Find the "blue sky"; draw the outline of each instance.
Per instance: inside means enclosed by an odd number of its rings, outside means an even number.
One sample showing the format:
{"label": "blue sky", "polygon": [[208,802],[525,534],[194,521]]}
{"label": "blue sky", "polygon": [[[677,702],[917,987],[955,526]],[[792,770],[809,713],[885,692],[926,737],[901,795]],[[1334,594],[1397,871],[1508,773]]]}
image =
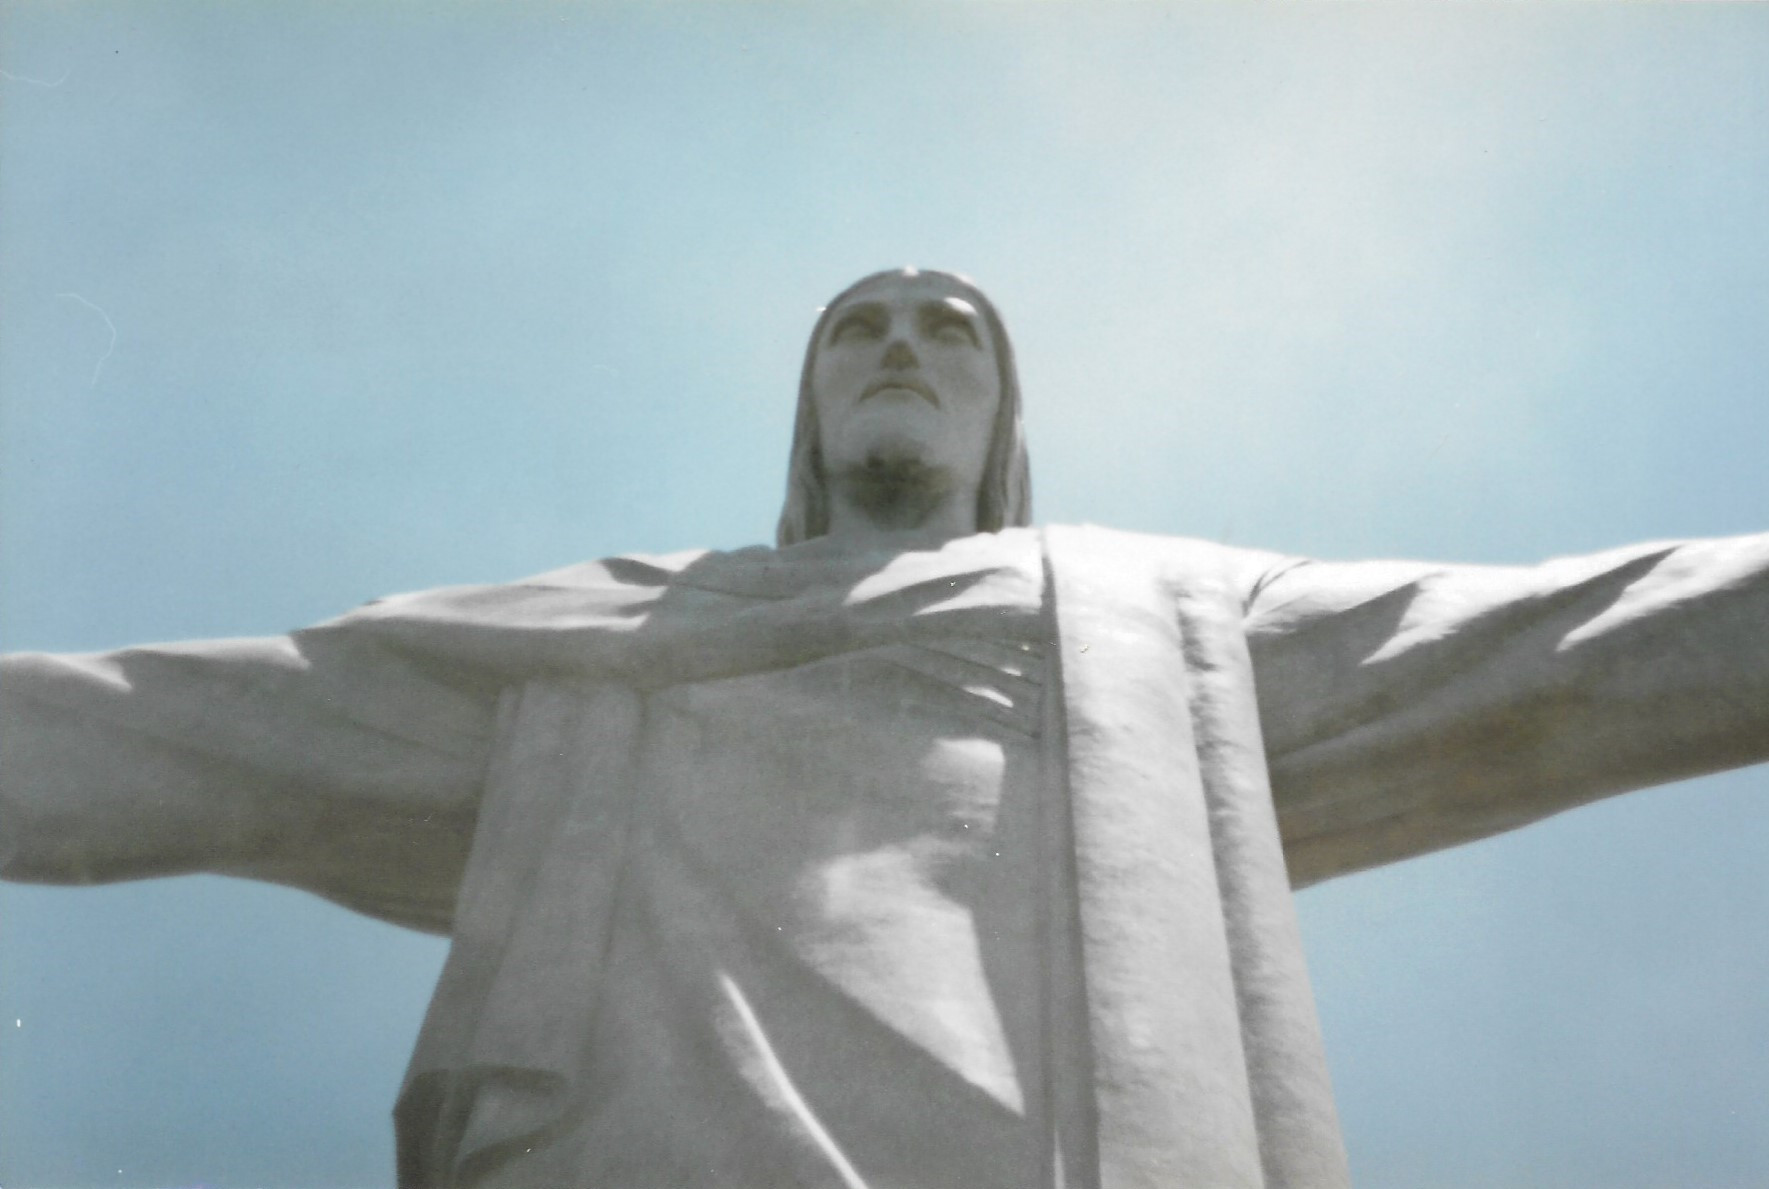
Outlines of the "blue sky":
{"label": "blue sky", "polygon": [[[146,640],[284,632],[391,591],[512,578],[586,557],[761,541],[778,513],[798,359],[817,304],[862,272],[907,262],[973,274],[1001,304],[1021,357],[1038,515],[1314,554],[1521,562],[1645,539],[1769,530],[1769,10],[1759,6],[876,5],[806,6],[30,4],[0,8],[0,641],[10,648],[96,649]],[[1299,902],[1355,1174],[1362,1187],[1751,1185],[1769,1180],[1768,774],[1761,768],[1627,797],[1470,847],[1323,886]],[[10,1186],[371,1186],[391,1183],[389,1109],[444,943],[375,924],[291,891],[203,877],[102,889],[0,888],[0,1182]]]}

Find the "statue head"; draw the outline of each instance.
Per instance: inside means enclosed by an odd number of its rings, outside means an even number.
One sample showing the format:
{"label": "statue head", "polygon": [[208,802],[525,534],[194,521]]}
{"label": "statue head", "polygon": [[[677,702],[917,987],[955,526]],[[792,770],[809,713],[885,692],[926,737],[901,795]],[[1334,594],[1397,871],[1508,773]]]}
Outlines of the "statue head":
{"label": "statue head", "polygon": [[992,531],[1031,523],[1029,478],[1018,383],[1010,342],[996,308],[971,281],[948,273],[902,268],[871,274],[840,293],[823,309],[812,332],[802,369],[786,500],[776,535],[781,547],[828,534],[843,510],[837,501],[870,509],[886,527],[915,528],[928,508],[954,502],[965,532]]}

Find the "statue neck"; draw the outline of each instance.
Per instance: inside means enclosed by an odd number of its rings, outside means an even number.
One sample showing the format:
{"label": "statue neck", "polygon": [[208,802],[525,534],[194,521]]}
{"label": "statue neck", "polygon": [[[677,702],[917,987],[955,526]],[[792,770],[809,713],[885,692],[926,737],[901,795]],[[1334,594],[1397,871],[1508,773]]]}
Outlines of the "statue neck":
{"label": "statue neck", "polygon": [[828,537],[863,547],[931,543],[976,534],[976,490],[954,488],[947,472],[917,465],[905,468],[858,466],[831,478]]}

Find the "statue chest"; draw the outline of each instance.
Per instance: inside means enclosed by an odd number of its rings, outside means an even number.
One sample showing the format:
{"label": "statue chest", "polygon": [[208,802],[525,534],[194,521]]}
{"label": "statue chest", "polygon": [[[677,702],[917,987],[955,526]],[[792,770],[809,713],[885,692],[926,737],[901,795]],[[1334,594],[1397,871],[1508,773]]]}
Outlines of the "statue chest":
{"label": "statue chest", "polygon": [[648,698],[641,756],[653,850],[679,849],[683,865],[725,902],[757,944],[813,971],[848,999],[1010,1109],[1023,1109],[1022,1084],[1036,1025],[1038,863],[1037,789],[1046,767],[1040,734],[1048,651],[1039,641],[979,636],[896,644],[823,658],[809,665],[672,688]]}

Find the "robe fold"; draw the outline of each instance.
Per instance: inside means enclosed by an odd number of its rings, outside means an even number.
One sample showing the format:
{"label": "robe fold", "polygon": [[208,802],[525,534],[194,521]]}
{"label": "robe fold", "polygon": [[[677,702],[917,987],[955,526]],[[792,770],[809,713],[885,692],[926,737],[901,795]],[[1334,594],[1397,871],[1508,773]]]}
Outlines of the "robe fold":
{"label": "robe fold", "polygon": [[1769,536],[1639,547],[1528,568],[1318,563],[1196,542],[1078,527],[970,537],[924,553],[851,554],[828,544],[595,562],[516,584],[400,595],[287,638],[152,647],[84,657],[10,656],[0,674],[0,855],[7,878],[75,882],[205,870],[291,883],[382,918],[454,936],[396,1113],[402,1185],[936,1186],[1335,1186],[1348,1182],[1290,888],[1500,831],[1624,789],[1769,759]]}

